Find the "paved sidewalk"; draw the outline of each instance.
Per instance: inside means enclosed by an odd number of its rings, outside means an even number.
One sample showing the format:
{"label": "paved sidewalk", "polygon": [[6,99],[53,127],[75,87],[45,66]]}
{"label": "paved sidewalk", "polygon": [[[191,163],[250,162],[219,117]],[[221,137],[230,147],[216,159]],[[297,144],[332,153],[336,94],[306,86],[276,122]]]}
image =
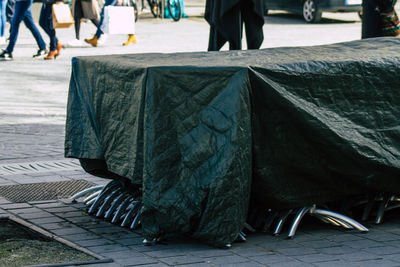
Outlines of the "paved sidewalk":
{"label": "paved sidewalk", "polygon": [[[249,234],[247,242],[233,244],[233,248],[226,250],[216,249],[179,235],[169,237],[165,244],[143,247],[140,232],[133,232],[88,215],[82,202],[72,203],[67,199],[14,203],[0,196],[0,216],[13,215],[106,258],[113,259],[112,263],[93,264],[88,266],[115,267],[122,266],[318,266],[400,266],[400,218],[386,216],[382,225],[366,224],[370,229],[370,233],[362,234],[354,230],[348,231],[312,220],[307,220],[301,225],[294,239],[290,240],[285,239],[286,232],[276,237],[268,233]],[[106,44],[97,48],[85,47],[64,49],[60,57],[50,62],[30,57],[37,50],[33,38],[25,27],[21,25],[21,32],[14,54],[15,60],[11,62],[0,62],[0,177],[0,186],[49,182],[84,180],[93,184],[106,184],[108,180],[89,175],[80,168],[20,171],[15,173],[1,172],[1,167],[17,163],[34,163],[64,160],[63,151],[65,111],[71,67],[70,63],[73,56],[127,53],[206,51],[209,29],[201,14],[204,9],[203,0],[184,1],[190,18],[176,23],[169,20],[154,19],[146,13],[140,17],[137,26],[138,43],[128,47],[120,46],[127,36],[109,36]],[[322,24],[308,25],[296,16],[278,13],[266,18],[264,47],[325,44],[358,39],[360,35],[360,23],[356,14],[341,14],[329,15]],[[73,28],[56,30],[60,40],[65,44],[74,37]],[[82,38],[90,37],[95,29],[89,22],[82,26]],[[36,16],[39,5],[35,3]]]}

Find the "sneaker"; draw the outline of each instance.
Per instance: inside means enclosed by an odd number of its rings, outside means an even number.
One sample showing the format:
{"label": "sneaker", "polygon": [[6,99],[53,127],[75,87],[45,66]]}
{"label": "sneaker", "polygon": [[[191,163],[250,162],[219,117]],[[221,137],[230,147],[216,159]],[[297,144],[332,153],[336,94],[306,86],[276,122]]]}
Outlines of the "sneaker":
{"label": "sneaker", "polygon": [[33,55],[34,59],[36,57],[44,56],[47,55],[48,51],[45,49],[39,49],[36,54]]}
{"label": "sneaker", "polygon": [[70,41],[67,44],[68,47],[88,47],[88,44],[84,42],[83,41],[78,39],[75,39]]}
{"label": "sneaker", "polygon": [[13,60],[13,58],[12,53],[8,52],[4,50],[3,51],[0,55],[0,61],[9,61]]}
{"label": "sneaker", "polygon": [[98,44],[102,45],[105,44],[106,41],[108,37],[107,34],[102,34],[98,40]]}

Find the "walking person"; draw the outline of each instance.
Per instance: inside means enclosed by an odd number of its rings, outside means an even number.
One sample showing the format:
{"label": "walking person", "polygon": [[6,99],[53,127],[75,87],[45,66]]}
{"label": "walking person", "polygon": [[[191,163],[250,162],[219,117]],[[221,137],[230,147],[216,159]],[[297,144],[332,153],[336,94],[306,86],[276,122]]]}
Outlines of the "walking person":
{"label": "walking person", "polygon": [[[101,11],[100,16],[100,21],[95,34],[93,38],[89,39],[85,39],[85,43],[86,42],[90,44],[94,47],[97,47],[99,40],[102,34],[104,34],[102,30],[101,29],[102,25],[104,22],[104,8],[107,6],[116,6],[117,4],[117,0],[106,0],[104,5]],[[136,36],[133,34],[128,34],[128,40],[121,45],[125,45],[124,46],[131,44],[136,43]]]}
{"label": "walking person", "polygon": [[84,44],[80,39],[80,35],[81,19],[87,19],[91,20],[94,25],[98,27],[100,20],[99,4],[97,0],[72,0],[71,2],[72,8],[72,12],[75,23],[74,25],[75,29],[75,35],[76,39],[69,42],[68,43],[69,46],[81,46]]}
{"label": "walking person", "polygon": [[58,40],[56,36],[56,32],[54,28],[53,21],[52,7],[58,2],[62,2],[63,1],[58,1],[55,3],[51,0],[43,0],[43,2],[39,20],[39,24],[43,29],[49,37],[50,41],[50,50],[46,56],[43,58],[46,60],[56,59],[56,57],[60,55],[60,51],[63,47],[63,46]]}
{"label": "walking person", "polygon": [[33,0],[16,0],[15,6],[14,15],[11,22],[11,30],[9,39],[9,43],[7,47],[0,55],[0,61],[6,61],[13,60],[12,52],[13,52],[18,36],[20,23],[23,21],[28,29],[30,30],[36,41],[39,48],[37,52],[33,57],[37,57],[39,56],[46,55],[47,52],[45,43],[38,29],[34,23],[32,15],[31,8]]}
{"label": "walking person", "polygon": [[362,4],[363,9],[362,18],[362,39],[369,38],[388,36],[400,36],[400,22],[394,7],[397,1],[398,0],[364,0]]}
{"label": "walking person", "polygon": [[6,43],[5,33],[6,29],[6,22],[7,24],[6,17],[6,10],[7,0],[0,0],[0,45]]}

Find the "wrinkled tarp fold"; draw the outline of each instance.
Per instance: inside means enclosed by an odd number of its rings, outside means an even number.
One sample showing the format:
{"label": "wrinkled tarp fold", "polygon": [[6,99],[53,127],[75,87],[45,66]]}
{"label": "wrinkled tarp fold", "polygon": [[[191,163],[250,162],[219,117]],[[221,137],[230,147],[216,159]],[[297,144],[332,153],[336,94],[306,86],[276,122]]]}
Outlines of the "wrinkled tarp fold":
{"label": "wrinkled tarp fold", "polygon": [[379,38],[322,46],[266,49],[250,51],[202,52],[193,53],[122,55],[74,58],[69,92],[65,147],[65,156],[79,158],[86,170],[92,173],[107,171],[129,179],[143,189],[142,226],[145,237],[153,237],[172,232],[182,232],[218,246],[234,241],[245,222],[250,195],[267,208],[282,209],[322,203],[372,191],[384,191],[400,193],[400,86],[400,40],[395,38]]}

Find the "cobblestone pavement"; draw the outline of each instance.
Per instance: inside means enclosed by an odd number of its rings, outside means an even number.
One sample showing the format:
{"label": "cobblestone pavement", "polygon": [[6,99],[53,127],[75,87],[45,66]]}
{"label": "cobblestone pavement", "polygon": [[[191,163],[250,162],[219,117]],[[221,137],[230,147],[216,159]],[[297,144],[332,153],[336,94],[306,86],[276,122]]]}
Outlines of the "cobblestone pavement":
{"label": "cobblestone pavement", "polygon": [[[114,267],[121,266],[283,266],[400,266],[400,218],[388,215],[382,225],[366,224],[370,229],[370,233],[362,234],[354,230],[344,230],[309,219],[302,223],[294,239],[290,240],[285,239],[285,233],[276,237],[266,233],[249,234],[247,242],[233,244],[233,248],[225,250],[216,249],[179,235],[170,236],[165,243],[153,246],[143,246],[140,232],[133,232],[88,215],[82,202],[72,203],[67,199],[14,203],[0,196],[0,216],[15,216],[113,261],[109,263],[99,263],[88,266]],[[71,68],[70,64],[72,56],[124,53],[202,51],[206,50],[208,37],[208,26],[201,17],[205,4],[200,0],[185,1],[190,18],[176,23],[166,20],[154,19],[144,13],[137,24],[138,43],[129,47],[120,46],[127,36],[109,36],[105,44],[97,48],[85,47],[64,49],[61,56],[56,60],[48,62],[30,57],[36,50],[33,38],[23,26],[14,55],[14,62],[0,62],[0,167],[16,163],[31,163],[63,159],[64,125],[68,86]],[[358,39],[360,35],[360,23],[356,14],[330,14],[321,24],[307,25],[297,16],[277,12],[266,18],[264,47],[324,44]],[[35,170],[13,173],[0,173],[0,186],[61,181],[84,180],[94,184],[106,184],[108,180],[92,176],[77,168],[68,170]],[[56,30],[60,40],[65,43],[73,37],[73,28]],[[82,27],[82,35],[85,39],[94,32],[94,27],[86,22]],[[36,16],[39,5],[35,3]]]}

